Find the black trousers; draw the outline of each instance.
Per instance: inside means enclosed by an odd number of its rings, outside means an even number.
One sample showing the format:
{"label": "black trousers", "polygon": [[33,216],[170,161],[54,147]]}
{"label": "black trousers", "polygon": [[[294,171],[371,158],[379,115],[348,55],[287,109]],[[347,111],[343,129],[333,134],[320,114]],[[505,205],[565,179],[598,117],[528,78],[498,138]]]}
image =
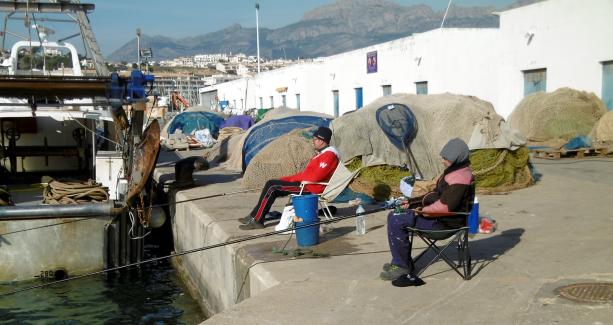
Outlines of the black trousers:
{"label": "black trousers", "polygon": [[[266,182],[257,204],[251,212],[250,215],[257,222],[264,223],[265,216],[270,210],[276,198],[286,196],[290,194],[296,194],[300,193],[300,182],[290,182],[274,179]],[[310,193],[303,192],[303,194],[308,194]]]}

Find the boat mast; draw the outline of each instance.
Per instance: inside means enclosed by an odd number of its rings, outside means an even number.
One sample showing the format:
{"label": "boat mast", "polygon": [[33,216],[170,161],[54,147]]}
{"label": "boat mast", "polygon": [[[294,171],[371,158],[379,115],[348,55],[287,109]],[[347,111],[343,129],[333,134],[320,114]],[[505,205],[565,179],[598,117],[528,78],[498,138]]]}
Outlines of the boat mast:
{"label": "boat mast", "polygon": [[[9,12],[4,20],[4,29],[2,37],[2,46],[4,50],[4,40],[6,32],[6,22],[15,12],[48,13],[66,13],[79,24],[80,32],[84,42],[85,50],[91,53],[92,59],[98,76],[108,76],[109,72],[106,66],[99,47],[92,30],[89,20],[86,13],[95,9],[94,4],[81,4],[79,0],[72,0],[69,2],[64,1],[38,2],[32,2],[10,1],[0,0],[0,12]],[[71,13],[75,14],[74,18]]]}
{"label": "boat mast", "polygon": [[[91,54],[95,69],[98,76],[108,76],[110,73],[106,66],[104,59],[103,59],[101,51],[92,31],[88,16],[86,14],[85,10],[76,10],[76,18],[78,22],[83,40],[86,48]],[[73,0],[77,5],[81,2],[78,0]]]}

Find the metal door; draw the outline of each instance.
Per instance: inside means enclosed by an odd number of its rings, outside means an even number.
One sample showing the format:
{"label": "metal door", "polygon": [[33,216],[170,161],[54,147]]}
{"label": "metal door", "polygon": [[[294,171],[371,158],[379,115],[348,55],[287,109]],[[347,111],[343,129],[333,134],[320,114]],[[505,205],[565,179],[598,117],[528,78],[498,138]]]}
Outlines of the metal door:
{"label": "metal door", "polygon": [[603,68],[602,91],[602,99],[606,106],[608,110],[613,110],[613,61],[609,61],[607,62],[603,62]]}
{"label": "metal door", "polygon": [[391,95],[392,92],[391,85],[384,85],[382,86],[383,96],[387,96]]}
{"label": "metal door", "polygon": [[416,94],[421,95],[427,95],[428,93],[428,83],[427,81],[423,81],[421,82],[417,82],[415,83],[416,87]]}
{"label": "metal door", "polygon": [[334,112],[334,116],[337,117],[339,116],[339,91],[337,90],[333,90],[333,102]]}
{"label": "metal door", "polygon": [[533,93],[543,91],[541,92],[546,92],[546,69],[538,69],[534,70],[530,70],[524,71],[524,96],[526,96]]}
{"label": "metal door", "polygon": [[363,105],[363,92],[362,88],[355,88],[355,95],[356,105],[356,109],[360,109]]}

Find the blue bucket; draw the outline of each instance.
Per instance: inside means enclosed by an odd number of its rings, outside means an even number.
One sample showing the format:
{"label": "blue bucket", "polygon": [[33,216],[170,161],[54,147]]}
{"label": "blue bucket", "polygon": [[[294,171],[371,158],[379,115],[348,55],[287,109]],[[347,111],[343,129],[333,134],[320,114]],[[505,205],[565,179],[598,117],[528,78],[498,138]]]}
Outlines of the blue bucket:
{"label": "blue bucket", "polygon": [[[318,222],[317,214],[318,200],[318,195],[304,195],[300,196],[295,196],[292,200],[296,216],[304,220],[295,224],[298,227],[311,224]],[[303,228],[296,229],[296,239],[299,246],[312,246],[318,244],[319,238],[319,225],[315,225]]]}

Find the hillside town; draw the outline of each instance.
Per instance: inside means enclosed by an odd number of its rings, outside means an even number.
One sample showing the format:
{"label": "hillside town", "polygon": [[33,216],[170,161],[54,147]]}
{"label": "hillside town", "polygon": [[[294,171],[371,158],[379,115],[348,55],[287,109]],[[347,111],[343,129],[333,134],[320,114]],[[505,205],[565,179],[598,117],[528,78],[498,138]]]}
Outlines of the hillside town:
{"label": "hillside town", "polygon": [[[143,60],[140,67],[156,74],[155,93],[162,98],[161,104],[169,105],[169,110],[179,110],[183,107],[197,105],[199,101],[198,91],[202,88],[243,78],[253,77],[258,73],[257,57],[239,53],[217,53],[213,54],[200,54],[192,56],[186,56],[163,60]],[[276,59],[260,57],[260,72],[271,71],[298,63],[312,62],[312,59]],[[138,66],[138,62],[131,62],[124,61],[120,62],[107,63],[111,71],[127,72]],[[171,99],[173,93],[177,93],[185,99],[185,103],[178,102],[174,103]],[[92,62],[83,62],[84,65],[88,64],[92,66]]]}

